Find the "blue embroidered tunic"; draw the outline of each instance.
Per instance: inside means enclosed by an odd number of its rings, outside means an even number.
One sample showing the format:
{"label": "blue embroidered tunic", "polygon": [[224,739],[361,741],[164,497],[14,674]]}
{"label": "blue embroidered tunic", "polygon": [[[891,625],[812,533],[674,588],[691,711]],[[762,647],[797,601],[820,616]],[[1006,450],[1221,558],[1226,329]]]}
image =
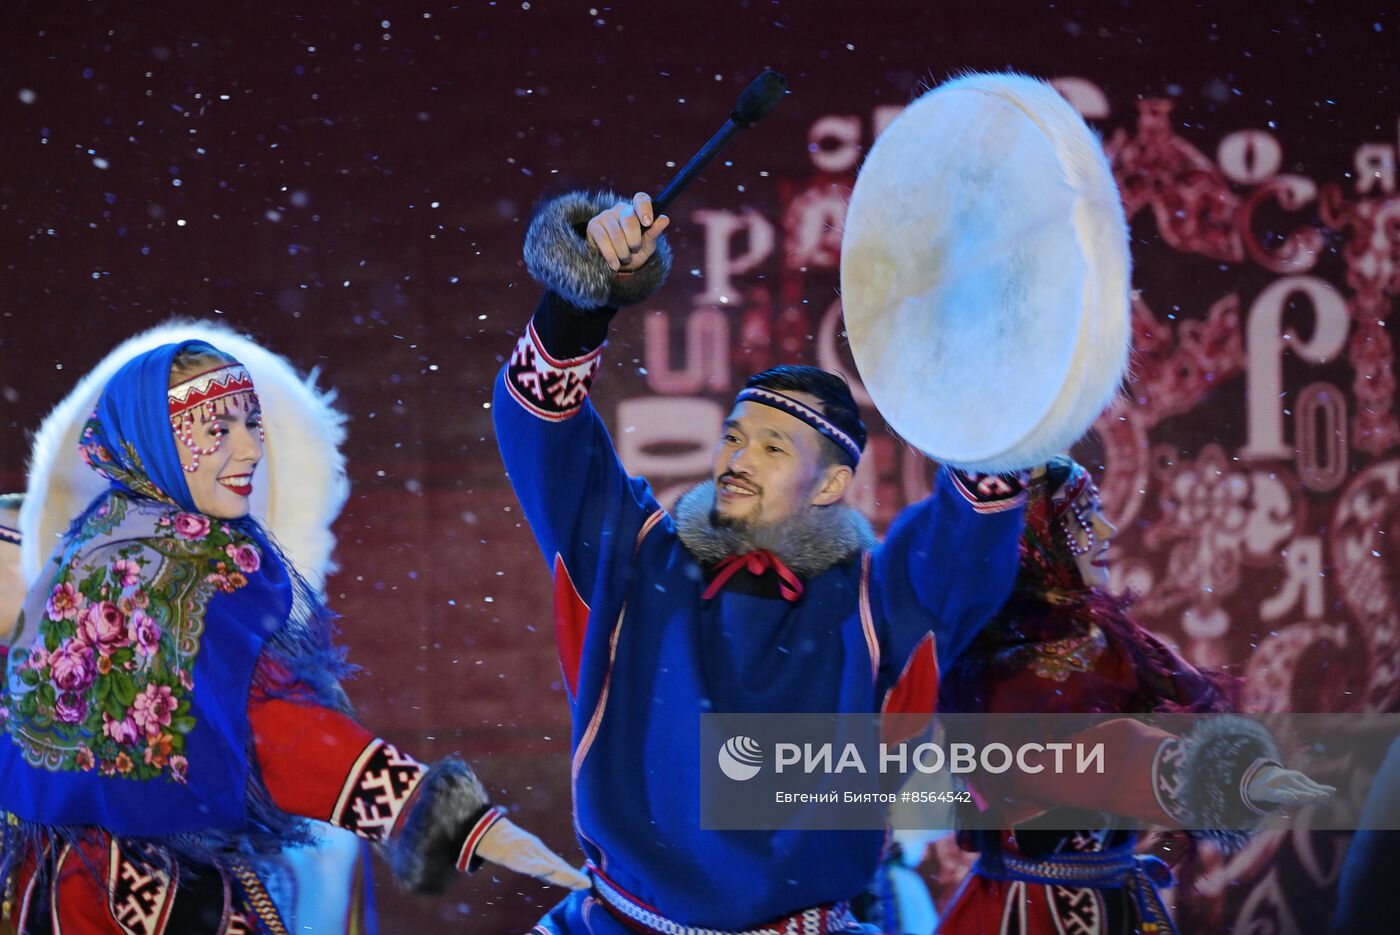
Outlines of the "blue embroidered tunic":
{"label": "blue embroidered tunic", "polygon": [[500,450],[521,505],[553,575],[556,635],[572,716],[572,769],[576,831],[590,861],[618,887],[676,923],[738,930],[800,910],[852,898],[869,882],[881,855],[882,831],[705,831],[700,819],[701,713],[924,712],[933,710],[940,659],[946,665],[1001,605],[1015,576],[1023,497],[1019,489],[941,471],[931,495],[900,514],[883,544],[810,575],[797,602],[732,584],[703,601],[708,569],[682,545],[674,518],[661,508],[645,480],[626,476],[603,422],[586,396],[598,366],[608,315],[580,313],[548,293],[497,380],[493,407]]}

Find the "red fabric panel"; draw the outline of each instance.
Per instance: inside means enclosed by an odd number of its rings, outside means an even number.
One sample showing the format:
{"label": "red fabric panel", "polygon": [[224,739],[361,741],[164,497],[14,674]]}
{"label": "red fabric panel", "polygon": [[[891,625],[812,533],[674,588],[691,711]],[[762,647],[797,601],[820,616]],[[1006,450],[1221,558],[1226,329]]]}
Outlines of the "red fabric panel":
{"label": "red fabric panel", "polygon": [[[920,733],[928,724],[936,708],[939,682],[939,670],[934,637],[930,631],[917,644],[896,683],[886,695],[881,712],[887,718],[882,725],[882,739],[887,744],[896,744]],[[892,715],[924,715],[924,717],[892,717]]]}
{"label": "red fabric panel", "polygon": [[[1066,771],[1058,773],[1053,771],[1053,753],[1027,757],[1027,761],[1045,766],[1044,772],[1028,776],[1016,770],[995,778],[997,788],[1021,804],[1020,810],[1007,816],[1009,823],[1019,822],[1044,809],[1063,806],[1116,813],[1169,827],[1178,827],[1179,823],[1163,810],[1157,799],[1152,778],[1152,765],[1159,746],[1173,736],[1158,728],[1125,718],[1109,721],[1067,737],[1053,739],[1092,748],[1097,742],[1104,745],[1104,771],[1080,774],[1073,771],[1074,754],[1065,754]],[[1053,738],[1029,738],[1045,742]]]}
{"label": "red fabric panel", "polygon": [[576,697],[582,650],[590,610],[579,594],[573,583],[561,556],[556,554],[554,565],[554,615],[559,659],[570,697]]}
{"label": "red fabric panel", "polygon": [[374,739],[374,735],[350,717],[323,707],[277,699],[254,699],[248,708],[257,760],[265,784],[276,805],[288,813],[324,821],[330,820],[344,785],[350,777],[359,756]]}
{"label": "red fabric panel", "polygon": [[[101,873],[107,873],[108,854],[105,834],[102,844],[92,843],[82,845],[83,855],[74,850],[68,853],[59,870],[55,902],[60,932],[64,935],[122,935],[122,928],[113,918],[108,909],[106,892],[84,861],[84,856]],[[28,925],[40,925],[35,917],[52,911],[49,903],[37,899],[26,920]],[[30,883],[25,873],[20,873],[18,882],[21,887],[16,894],[17,898]]]}

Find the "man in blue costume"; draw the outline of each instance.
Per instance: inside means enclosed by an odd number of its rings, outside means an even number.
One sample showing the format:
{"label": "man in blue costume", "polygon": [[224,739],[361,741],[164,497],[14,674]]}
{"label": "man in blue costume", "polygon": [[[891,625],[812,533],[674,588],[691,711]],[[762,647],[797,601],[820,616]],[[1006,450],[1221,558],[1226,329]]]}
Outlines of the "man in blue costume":
{"label": "man in blue costume", "polygon": [[621,204],[614,196],[574,193],[544,204],[532,222],[524,250],[530,273],[548,289],[497,382],[493,407],[500,449],[519,500],[552,572],[557,643],[571,708],[575,823],[594,883],[550,911],[536,933],[857,932],[846,902],[865,887],[880,859],[883,831],[715,831],[701,828],[699,791],[701,713],[927,713],[933,707],[940,665],[947,666],[1005,600],[1015,574],[1025,478],[939,473],[932,495],[902,512],[881,544],[860,512],[844,504],[867,434],[845,381],[812,367],[777,367],[748,379],[718,438],[711,477],[664,512],[644,480],[627,476],[588,394],[611,319],[618,308],[647,299],[665,280],[671,258],[648,195]]}

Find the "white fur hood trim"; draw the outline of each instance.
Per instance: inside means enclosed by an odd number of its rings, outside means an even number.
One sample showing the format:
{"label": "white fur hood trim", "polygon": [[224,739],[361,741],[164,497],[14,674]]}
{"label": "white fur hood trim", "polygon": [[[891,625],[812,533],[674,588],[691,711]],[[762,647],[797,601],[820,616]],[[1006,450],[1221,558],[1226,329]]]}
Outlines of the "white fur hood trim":
{"label": "white fur hood trim", "polygon": [[264,523],[308,582],[318,590],[336,566],[331,557],[336,541],[330,526],[348,498],[349,488],[341,446],[345,438],[345,415],[335,407],[335,392],[317,389],[315,369],[304,379],[287,359],[266,349],[221,322],[173,320],[128,339],[106,356],[46,417],[35,436],[28,470],[26,496],[19,520],[22,537],[22,573],[30,586],[71,521],[108,483],[83,463],[77,452],[79,434],[106,384],[127,361],[158,346],[188,340],[203,340],[238,359],[249,369],[263,405],[266,454],[255,479],[253,513]]}

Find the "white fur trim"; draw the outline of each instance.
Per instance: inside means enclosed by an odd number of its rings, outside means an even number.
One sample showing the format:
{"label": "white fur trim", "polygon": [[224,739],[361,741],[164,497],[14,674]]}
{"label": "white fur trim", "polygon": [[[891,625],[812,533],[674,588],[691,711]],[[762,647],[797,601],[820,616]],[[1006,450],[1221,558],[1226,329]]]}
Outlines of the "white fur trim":
{"label": "white fur trim", "polygon": [[83,463],[77,453],[79,433],[107,382],[129,360],[160,345],[188,340],[203,340],[238,359],[252,375],[263,406],[266,454],[256,476],[253,508],[312,587],[319,589],[336,566],[331,556],[336,542],[331,526],[348,497],[349,487],[341,446],[345,438],[345,415],[335,407],[336,392],[316,388],[317,371],[303,378],[287,359],[268,350],[219,321],[175,320],[134,336],[113,350],[49,413],[36,434],[29,465],[25,503],[20,512],[20,529],[23,536],[21,566],[25,581],[32,585],[69,522],[108,484]]}
{"label": "white fur trim", "polygon": [[1076,111],[1050,84],[1016,74],[970,74],[948,82],[917,100],[882,132],[860,172],[846,213],[840,275],[848,335],[865,387],[888,423],[912,443],[944,463],[970,471],[1004,473],[1037,465],[1073,445],[1115,395],[1125,370],[1131,334],[1128,231],[1118,191],[1100,142]]}

